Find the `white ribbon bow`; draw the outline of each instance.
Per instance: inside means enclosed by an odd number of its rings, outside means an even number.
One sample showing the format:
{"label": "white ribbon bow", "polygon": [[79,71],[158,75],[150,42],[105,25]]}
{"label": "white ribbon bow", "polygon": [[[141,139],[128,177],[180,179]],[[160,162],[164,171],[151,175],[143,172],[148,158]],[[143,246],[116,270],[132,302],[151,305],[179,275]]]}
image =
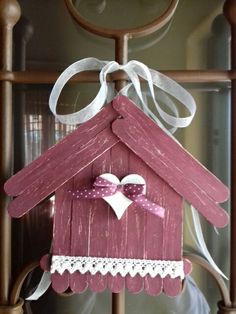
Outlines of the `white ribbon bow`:
{"label": "white ribbon bow", "polygon": [[[61,122],[67,124],[80,124],[88,120],[97,114],[104,105],[111,100],[115,93],[114,90],[111,96],[111,87],[108,88],[107,77],[108,74],[119,70],[125,71],[130,82],[118,93],[127,96],[132,86],[133,87],[141,103],[139,107],[148,115],[165,131],[167,131],[160,120],[171,126],[170,132],[173,133],[178,128],[182,128],[187,126],[191,123],[196,111],[196,105],[193,98],[184,88],[168,77],[160,73],[149,68],[141,62],[133,60],[124,65],[121,65],[114,61],[102,61],[95,58],[86,58],[72,64],[60,75],[53,88],[49,100],[49,107],[56,118]],[[56,109],[59,97],[62,90],[71,77],[83,71],[88,71],[91,70],[100,70],[99,80],[101,85],[97,96],[84,108],[74,113],[63,115],[57,114]],[[143,96],[139,77],[147,82],[156,113],[152,111]],[[171,96],[179,102],[188,110],[189,115],[185,117],[179,117],[176,104],[172,101]],[[165,104],[174,115],[171,114],[162,109],[159,102]],[[155,92],[154,87],[159,88],[158,93]]]}

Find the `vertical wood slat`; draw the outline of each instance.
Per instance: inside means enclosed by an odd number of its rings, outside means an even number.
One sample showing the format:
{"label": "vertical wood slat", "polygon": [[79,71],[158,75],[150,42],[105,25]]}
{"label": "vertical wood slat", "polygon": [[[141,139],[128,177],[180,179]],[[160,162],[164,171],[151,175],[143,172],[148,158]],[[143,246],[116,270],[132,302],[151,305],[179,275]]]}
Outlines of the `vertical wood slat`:
{"label": "vertical wood slat", "polygon": [[[163,242],[163,260],[182,260],[182,205],[183,201],[181,196],[176,193],[171,187],[166,184],[164,186],[164,196],[163,205],[166,210],[165,221],[164,219]],[[163,291],[169,296],[175,296],[181,292],[182,286],[182,280],[179,278],[172,279],[168,276],[163,279]]]}
{"label": "vertical wood slat", "polygon": [[[73,203],[72,215],[71,236],[71,256],[87,256],[88,254],[90,219],[90,215],[91,209],[93,205],[85,199],[78,200],[74,200]],[[74,273],[70,275],[70,286],[72,291],[76,293],[81,293],[85,291],[88,287],[88,273],[82,274],[78,272],[74,272]],[[90,165],[81,172],[75,176],[73,189],[79,189],[83,188],[92,184],[92,165]]]}
{"label": "vertical wood slat", "polygon": [[[52,250],[54,255],[70,255],[71,253],[70,245],[71,237],[71,216],[72,200],[68,197],[68,193],[67,191],[73,188],[73,180],[70,180],[62,187],[57,190],[55,194],[55,206],[56,210],[54,219],[53,236],[53,245]],[[69,283],[70,277],[69,273],[66,271],[61,275],[56,272],[51,275],[52,287],[56,292],[61,293],[65,291],[69,287]]]}
{"label": "vertical wood slat", "polygon": [[[150,259],[163,260],[163,220],[149,213],[147,216],[146,227],[146,251],[145,258]],[[152,170],[147,166],[147,174],[146,178],[147,190],[147,197],[154,202],[161,206],[163,206],[165,196],[163,192],[163,180],[152,172]],[[145,292],[150,295],[158,295],[162,290],[163,284],[163,280],[160,276],[154,277],[156,278],[152,278],[148,274],[145,278]]]}
{"label": "vertical wood slat", "polygon": [[[109,240],[108,236],[109,224],[109,218],[111,210],[108,204],[104,200],[100,199],[92,200],[93,205],[90,211],[90,218],[89,225],[90,229],[89,238],[89,256],[102,257],[107,257],[108,242]],[[111,165],[110,156],[110,151],[108,151],[99,158],[95,160],[92,166],[92,174],[93,180],[99,175],[105,173],[110,172]],[[107,276],[98,273],[94,275],[88,274],[88,281],[90,289],[95,292],[100,292],[107,288]]]}
{"label": "vertical wood slat", "polygon": [[[127,253],[127,210],[119,221],[113,212],[111,212],[109,224],[109,238],[108,249],[110,257],[119,258],[125,258]],[[111,149],[111,169],[112,173],[116,175],[120,179],[126,175],[128,171],[129,155],[129,151],[127,149],[122,143],[119,143]],[[125,285],[125,279],[119,273],[114,277],[108,274],[108,288],[115,293],[120,293],[124,289]]]}
{"label": "vertical wood slat", "polygon": [[[129,207],[127,211],[128,213],[127,222],[128,220],[127,235],[127,258],[143,259],[145,252],[145,244],[146,222],[146,211],[139,207],[133,203]],[[131,152],[130,151],[129,158],[129,174],[138,174],[145,178],[146,176],[147,168],[141,159]],[[126,287],[130,293],[139,293],[143,288],[144,284],[144,280],[139,274],[132,278],[129,274],[126,277]]]}

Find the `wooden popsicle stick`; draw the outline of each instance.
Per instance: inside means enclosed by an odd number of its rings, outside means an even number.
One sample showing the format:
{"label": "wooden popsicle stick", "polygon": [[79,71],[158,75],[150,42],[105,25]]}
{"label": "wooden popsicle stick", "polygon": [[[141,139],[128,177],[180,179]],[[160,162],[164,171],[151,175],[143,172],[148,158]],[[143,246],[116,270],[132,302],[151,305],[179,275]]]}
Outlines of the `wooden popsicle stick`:
{"label": "wooden popsicle stick", "polygon": [[[118,220],[114,212],[111,210],[109,218],[109,233],[108,251],[109,257],[116,258],[127,258],[127,230],[128,226],[127,215],[127,209],[120,220]],[[117,143],[111,150],[111,173],[115,174],[120,180],[129,173],[129,152],[126,147],[121,143]],[[117,293],[121,292],[125,287],[125,278],[119,274],[115,276],[109,274],[107,275],[108,281],[108,287],[112,292]]]}
{"label": "wooden popsicle stick", "polygon": [[[89,248],[88,255],[94,257],[107,257],[108,251],[108,240],[109,218],[111,210],[108,204],[102,199],[96,199],[92,201],[93,205],[90,210],[90,219],[89,224],[90,228],[89,239]],[[92,168],[92,178],[94,179],[98,176],[104,173],[110,172],[111,168],[110,150],[94,161]],[[94,275],[88,274],[88,282],[90,290],[94,292],[100,292],[107,288],[107,277],[98,272]]]}
{"label": "wooden popsicle stick", "polygon": [[[146,224],[146,211],[139,207],[133,203],[128,208],[128,218],[127,241],[127,258],[131,258],[142,259],[145,257],[145,246]],[[129,173],[133,174],[138,174],[145,178],[146,176],[146,166],[141,159],[131,152],[130,151],[129,158]],[[134,276],[133,279],[130,275],[126,275],[126,287],[130,293],[138,293],[143,290],[144,284],[144,278],[139,275]]]}
{"label": "wooden popsicle stick", "polygon": [[[138,128],[138,125],[142,127],[142,132],[148,136],[153,145],[160,149],[162,155],[167,158],[171,163],[184,170],[185,176],[201,189],[213,199],[217,202],[223,202],[229,198],[229,189],[209,171],[192,156],[163,131],[134,104],[126,97],[122,96],[118,96],[113,100],[112,105],[116,111],[124,117],[129,119],[130,127]],[[141,137],[136,136],[137,145]],[[143,152],[142,158],[145,158],[145,152]],[[143,133],[139,132],[139,136]]]}
{"label": "wooden popsicle stick", "polygon": [[35,181],[25,190],[23,194],[14,199],[9,205],[8,210],[12,217],[20,217],[55,191],[60,186],[70,179],[77,173],[81,171],[91,163],[102,154],[116,144],[120,140],[112,134],[109,127],[98,134],[84,145],[82,149],[80,148],[72,153],[64,159],[42,177]]}
{"label": "wooden popsicle stick", "polygon": [[[146,236],[145,234],[146,241],[145,245],[146,247],[146,251],[145,258],[155,260],[163,260],[163,231],[164,219],[157,217],[150,213],[147,213],[146,224]],[[148,166],[146,172],[147,198],[153,202],[163,207],[164,207],[164,200],[166,196],[165,192],[163,189],[163,184],[165,187],[165,184],[161,178],[154,173]],[[153,278],[149,275],[146,275],[144,284],[145,292],[149,295],[155,296],[161,293],[163,288],[163,280],[159,275]]]}
{"label": "wooden popsicle stick", "polygon": [[66,291],[69,286],[69,278],[70,274],[66,271],[61,275],[56,272],[52,274],[51,273],[52,289],[58,293],[62,293]]}
{"label": "wooden popsicle stick", "polygon": [[[70,256],[88,256],[89,223],[91,207],[93,206],[92,202],[89,202],[85,199],[78,200],[73,200],[72,217],[71,226],[67,226],[71,229],[71,245]],[[87,273],[83,274],[76,270],[74,273],[70,275],[70,287],[73,292],[77,293],[81,293],[85,291],[88,287]],[[87,166],[84,170],[74,177],[74,183],[73,190],[81,189],[87,186],[91,186],[92,182],[91,178],[92,172],[92,164]]]}
{"label": "wooden popsicle stick", "polygon": [[[53,255],[70,255],[70,250],[71,240],[70,236],[71,231],[70,228],[71,222],[71,218],[72,200],[68,198],[67,190],[72,189],[73,187],[73,179],[66,183],[63,187],[57,190],[55,196],[55,212],[53,230],[53,236],[52,249]],[[51,274],[52,287],[56,292],[61,293],[68,289],[69,285],[69,281],[70,275],[68,271],[65,271],[61,276],[58,272]]]}
{"label": "wooden popsicle stick", "polygon": [[117,112],[115,112],[111,105],[108,105],[103,109],[93,118],[84,124],[80,126],[74,131],[63,139],[60,142],[53,146],[35,160],[16,174],[9,179],[5,184],[4,189],[8,195],[16,196],[22,194],[31,185],[36,181],[42,178],[46,175],[51,172],[56,168],[58,164],[62,164],[68,157],[76,153],[80,148],[82,151],[84,146],[106,128],[109,126],[110,122],[114,120],[117,116]]}
{"label": "wooden popsicle stick", "polygon": [[[193,182],[186,172],[186,167],[180,168],[178,163],[171,160],[169,160],[169,155],[167,156],[165,151],[159,146],[155,142],[150,134],[146,132],[146,131],[141,124],[134,124],[131,118],[120,119],[113,122],[112,128],[114,133],[136,154],[145,161],[145,163],[149,166],[178,193],[197,209],[207,220],[217,227],[224,227],[228,222],[228,215],[219,205],[214,202],[204,190]],[[175,156],[176,152],[173,150],[172,155]],[[137,145],[137,137],[139,140],[139,145]]]}
{"label": "wooden popsicle stick", "polygon": [[[182,197],[178,194],[166,184],[163,187],[165,197],[163,200],[163,206],[166,211],[164,222],[163,235],[163,260],[174,260],[178,261],[182,260],[182,224],[183,226],[182,218],[182,211],[183,201]],[[172,297],[177,295],[181,292],[182,286],[182,279],[178,278],[173,279],[168,276],[163,279],[163,290],[167,295]]]}

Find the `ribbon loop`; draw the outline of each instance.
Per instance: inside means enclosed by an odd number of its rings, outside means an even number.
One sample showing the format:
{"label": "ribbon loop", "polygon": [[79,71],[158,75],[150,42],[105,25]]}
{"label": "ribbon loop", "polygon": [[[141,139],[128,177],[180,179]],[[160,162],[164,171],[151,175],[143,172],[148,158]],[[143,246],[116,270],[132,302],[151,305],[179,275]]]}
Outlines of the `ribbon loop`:
{"label": "ribbon loop", "polygon": [[[123,95],[129,97],[130,88],[133,87],[141,103],[140,108],[161,127],[164,131],[168,133],[167,128],[163,126],[163,121],[170,126],[169,132],[173,133],[178,128],[186,127],[191,123],[196,111],[196,105],[193,98],[184,88],[168,77],[160,73],[149,68],[139,61],[133,60],[124,65],[120,65],[114,61],[102,61],[95,58],[86,58],[72,64],[60,75],[55,84],[50,95],[49,102],[49,106],[52,112],[60,122],[68,124],[80,124],[95,116],[106,103],[112,99],[116,93],[114,89],[110,86],[108,88],[107,75],[119,70],[123,70],[127,75],[130,83],[119,92]],[[95,98],[84,108],[76,112],[70,114],[62,115],[56,112],[57,103],[61,92],[66,83],[75,75],[83,71],[88,71],[91,70],[99,70],[100,88]],[[148,84],[149,91],[156,113],[150,107],[149,103],[143,96],[141,88],[140,77]],[[183,105],[185,109],[189,112],[189,116],[179,118],[177,106],[171,99],[169,95],[174,98]],[[173,115],[167,112],[159,106],[159,101],[163,102],[169,108]],[[158,93],[154,88],[158,88]]]}
{"label": "ribbon loop", "polygon": [[136,196],[139,195],[145,195],[145,185],[143,184],[139,184],[137,185],[135,184],[128,183],[124,185],[124,193],[129,196],[136,195]]}

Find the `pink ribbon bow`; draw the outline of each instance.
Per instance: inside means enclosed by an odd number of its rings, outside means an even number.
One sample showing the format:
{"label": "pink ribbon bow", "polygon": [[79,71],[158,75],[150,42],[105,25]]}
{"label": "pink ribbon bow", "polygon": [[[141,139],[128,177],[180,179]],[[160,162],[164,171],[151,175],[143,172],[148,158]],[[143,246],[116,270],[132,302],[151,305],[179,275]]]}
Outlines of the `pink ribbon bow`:
{"label": "pink ribbon bow", "polygon": [[96,199],[111,196],[118,192],[122,192],[127,198],[131,200],[140,207],[150,212],[155,215],[159,216],[160,218],[164,218],[165,209],[159,205],[148,200],[145,196],[145,184],[135,184],[131,183],[125,184],[116,184],[109,181],[101,177],[97,177],[94,182],[92,189],[84,189],[72,191],[68,191],[72,194],[72,199]]}

